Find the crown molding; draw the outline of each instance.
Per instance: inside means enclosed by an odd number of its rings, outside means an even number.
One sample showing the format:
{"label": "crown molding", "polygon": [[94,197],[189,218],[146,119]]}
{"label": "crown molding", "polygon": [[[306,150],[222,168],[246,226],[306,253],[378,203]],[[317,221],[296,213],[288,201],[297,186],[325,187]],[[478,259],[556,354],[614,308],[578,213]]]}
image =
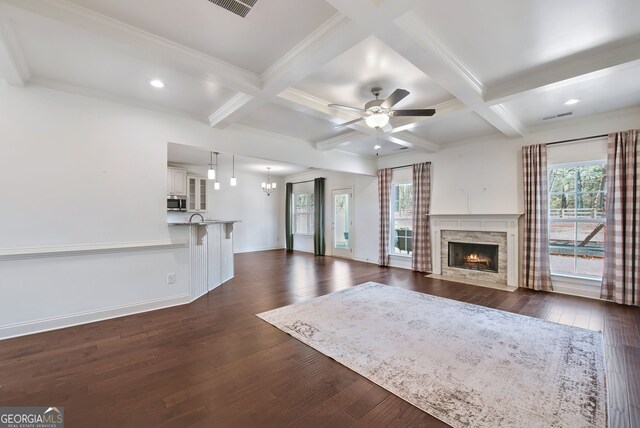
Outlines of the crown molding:
{"label": "crown molding", "polygon": [[230,115],[251,101],[254,97],[245,93],[239,92],[212,114],[208,118],[210,126],[214,127]]}
{"label": "crown molding", "polygon": [[0,4],[0,74],[11,84],[17,86],[25,86],[31,77],[31,73],[10,20],[6,15],[4,6]]}
{"label": "crown molding", "polygon": [[336,37],[336,34],[343,30],[351,21],[348,17],[338,12],[289,51],[279,59],[262,74],[262,81],[265,82],[265,86],[270,86],[273,82],[281,80],[286,74],[306,59],[310,58],[319,47],[326,44],[329,39]]}
{"label": "crown molding", "polygon": [[260,77],[256,74],[193,49],[146,31],[140,29],[82,7],[65,0],[1,0],[6,4],[98,34],[107,36],[111,39],[124,44],[129,48],[134,50],[137,56],[156,63],[161,62],[167,62],[194,71],[201,77],[206,77],[235,90],[254,95],[260,92],[261,86]]}
{"label": "crown molding", "polygon": [[506,135],[510,137],[521,137],[524,132],[524,126],[516,117],[511,114],[505,106],[501,104],[499,104],[488,107],[500,120],[499,121],[489,122]]}
{"label": "crown molding", "polygon": [[483,84],[463,62],[432,32],[414,12],[408,12],[395,20],[395,24],[400,28],[426,51],[434,55],[461,79],[479,96],[483,96],[485,89]]}

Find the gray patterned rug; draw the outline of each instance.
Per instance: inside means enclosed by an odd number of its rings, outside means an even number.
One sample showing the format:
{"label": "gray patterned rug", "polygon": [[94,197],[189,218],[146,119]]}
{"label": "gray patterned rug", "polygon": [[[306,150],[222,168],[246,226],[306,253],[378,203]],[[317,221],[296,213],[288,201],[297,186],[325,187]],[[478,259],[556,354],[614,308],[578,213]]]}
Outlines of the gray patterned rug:
{"label": "gray patterned rug", "polygon": [[607,427],[605,376],[601,333],[552,323],[537,319],[370,282],[359,286],[259,314],[261,318],[430,414],[455,427]]}

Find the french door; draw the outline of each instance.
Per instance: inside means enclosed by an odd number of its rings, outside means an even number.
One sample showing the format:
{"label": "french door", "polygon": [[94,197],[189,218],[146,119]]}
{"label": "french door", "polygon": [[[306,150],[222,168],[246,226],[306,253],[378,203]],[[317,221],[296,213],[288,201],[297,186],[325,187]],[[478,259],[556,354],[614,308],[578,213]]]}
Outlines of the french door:
{"label": "french door", "polygon": [[346,258],[352,258],[353,223],[352,219],[353,203],[352,189],[332,189],[332,200],[331,255]]}

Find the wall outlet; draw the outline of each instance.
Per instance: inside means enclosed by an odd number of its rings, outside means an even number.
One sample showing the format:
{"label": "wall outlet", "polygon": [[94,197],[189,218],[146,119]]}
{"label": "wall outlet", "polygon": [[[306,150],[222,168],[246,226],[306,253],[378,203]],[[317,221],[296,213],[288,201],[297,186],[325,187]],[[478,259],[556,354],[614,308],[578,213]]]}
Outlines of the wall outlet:
{"label": "wall outlet", "polygon": [[176,274],[174,273],[170,273],[168,274],[167,275],[167,284],[172,284],[176,283]]}

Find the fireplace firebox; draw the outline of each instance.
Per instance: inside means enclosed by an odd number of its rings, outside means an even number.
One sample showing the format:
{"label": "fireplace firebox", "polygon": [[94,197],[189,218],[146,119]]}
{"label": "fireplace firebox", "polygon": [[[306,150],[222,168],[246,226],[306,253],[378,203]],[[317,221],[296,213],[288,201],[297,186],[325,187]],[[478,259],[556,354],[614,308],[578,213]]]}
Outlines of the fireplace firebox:
{"label": "fireplace firebox", "polygon": [[473,243],[453,242],[448,242],[448,265],[451,267],[474,270],[492,272],[498,272],[498,245]]}

